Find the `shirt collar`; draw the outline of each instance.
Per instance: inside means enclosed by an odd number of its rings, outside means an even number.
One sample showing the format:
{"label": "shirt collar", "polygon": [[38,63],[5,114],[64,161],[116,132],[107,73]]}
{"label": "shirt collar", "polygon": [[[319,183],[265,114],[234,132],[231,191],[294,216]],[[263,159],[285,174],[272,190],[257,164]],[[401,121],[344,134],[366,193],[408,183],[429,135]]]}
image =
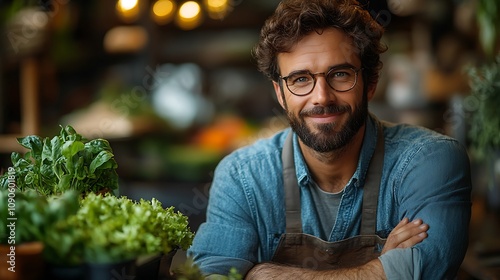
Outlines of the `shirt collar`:
{"label": "shirt collar", "polygon": [[[375,150],[377,138],[377,132],[375,116],[369,115],[366,122],[365,129],[365,133],[362,146],[361,151],[356,170],[346,186],[355,185],[353,186],[360,187],[360,182],[364,182],[371,158],[373,155]],[[299,146],[297,135],[294,132],[293,139],[294,158],[296,169],[296,174],[299,186],[306,186],[313,182]]]}

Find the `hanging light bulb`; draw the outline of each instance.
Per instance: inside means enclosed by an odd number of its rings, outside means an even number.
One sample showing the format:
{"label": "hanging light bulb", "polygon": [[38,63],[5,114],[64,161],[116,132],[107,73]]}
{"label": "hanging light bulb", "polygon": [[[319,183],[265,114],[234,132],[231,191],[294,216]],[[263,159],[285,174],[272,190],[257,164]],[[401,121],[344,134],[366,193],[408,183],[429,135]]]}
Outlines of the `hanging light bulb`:
{"label": "hanging light bulb", "polygon": [[118,0],[117,4],[116,5],[116,9],[118,14],[124,21],[128,22],[132,22],[136,20],[137,20],[140,11],[139,6],[139,1],[137,0]]}
{"label": "hanging light bulb", "polygon": [[173,19],[175,12],[176,7],[176,3],[174,1],[170,0],[159,0],[154,3],[154,4],[152,8],[152,16],[156,23],[160,25],[163,25],[169,23]]}
{"label": "hanging light bulb", "polygon": [[200,5],[194,1],[188,1],[183,3],[179,9],[177,14],[176,21],[177,25],[182,29],[187,30],[193,29],[200,25],[202,20],[202,14]]}
{"label": "hanging light bulb", "polygon": [[204,0],[204,3],[208,12],[209,17],[213,19],[221,20],[222,19],[227,15],[229,8],[229,1],[227,0]]}

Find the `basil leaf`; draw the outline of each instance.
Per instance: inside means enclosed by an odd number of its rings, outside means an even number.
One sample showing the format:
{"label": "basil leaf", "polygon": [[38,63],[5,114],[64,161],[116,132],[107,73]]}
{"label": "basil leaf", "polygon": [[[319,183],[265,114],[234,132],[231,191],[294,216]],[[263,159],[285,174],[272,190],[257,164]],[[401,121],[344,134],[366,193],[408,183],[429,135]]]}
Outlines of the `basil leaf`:
{"label": "basil leaf", "polygon": [[96,169],[100,168],[105,169],[114,167],[114,166],[111,161],[113,158],[113,154],[108,151],[101,151],[92,161],[90,165],[90,173],[95,173]]}
{"label": "basil leaf", "polygon": [[80,151],[84,149],[85,147],[85,145],[80,141],[67,141],[62,145],[61,149],[61,153],[65,158],[69,160]]}
{"label": "basil leaf", "polygon": [[61,192],[69,188],[67,187],[70,186],[73,178],[74,177],[70,174],[65,174],[67,175],[62,175],[60,178],[60,180],[57,185],[57,191]]}
{"label": "basil leaf", "polygon": [[79,180],[83,180],[88,177],[88,170],[86,166],[84,164],[84,159],[83,157],[79,157],[75,165],[75,177]]}
{"label": "basil leaf", "polygon": [[40,137],[35,135],[31,135],[23,138],[18,138],[17,140],[19,144],[28,149],[31,150],[29,153],[37,162],[41,161],[41,157],[43,146],[42,141]]}

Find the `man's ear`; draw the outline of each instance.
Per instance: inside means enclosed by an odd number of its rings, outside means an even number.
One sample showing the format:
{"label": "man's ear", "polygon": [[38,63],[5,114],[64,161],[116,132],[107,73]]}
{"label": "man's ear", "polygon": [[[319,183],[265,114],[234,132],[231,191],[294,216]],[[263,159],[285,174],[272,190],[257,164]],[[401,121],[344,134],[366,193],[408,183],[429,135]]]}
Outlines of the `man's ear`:
{"label": "man's ear", "polygon": [[369,102],[374,96],[376,91],[377,84],[379,83],[370,83],[367,88],[367,98]]}
{"label": "man's ear", "polygon": [[280,86],[278,82],[274,81],[272,82],[273,84],[274,90],[278,101],[283,109],[286,109],[284,105],[284,103],[282,91]]}

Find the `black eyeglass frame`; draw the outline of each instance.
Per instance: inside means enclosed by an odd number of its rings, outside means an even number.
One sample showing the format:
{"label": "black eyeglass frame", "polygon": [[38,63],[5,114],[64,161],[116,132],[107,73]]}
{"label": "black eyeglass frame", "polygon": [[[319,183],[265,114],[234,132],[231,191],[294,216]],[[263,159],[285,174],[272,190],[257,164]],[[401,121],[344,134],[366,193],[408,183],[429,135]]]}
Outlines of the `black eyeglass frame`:
{"label": "black eyeglass frame", "polygon": [[[308,73],[313,79],[313,85],[310,91],[306,93],[302,94],[297,94],[295,93],[289,88],[287,79],[291,76],[295,74],[296,73],[293,73],[285,77],[279,76],[279,78],[285,81],[285,84],[288,90],[293,94],[297,96],[305,96],[309,94],[314,90],[317,80],[316,76],[320,75],[324,76],[329,87],[334,90],[338,92],[345,92],[349,91],[355,87],[357,83],[358,77],[358,73],[359,71],[364,69],[365,68],[361,67],[357,69],[353,67],[343,67],[339,68],[337,67],[333,67],[328,70],[329,71],[323,72],[312,73],[308,71]],[[353,85],[348,89],[344,90],[340,90],[336,89],[331,85],[330,84],[326,78],[332,71],[337,71],[343,69],[350,69],[355,72],[355,77]]]}

